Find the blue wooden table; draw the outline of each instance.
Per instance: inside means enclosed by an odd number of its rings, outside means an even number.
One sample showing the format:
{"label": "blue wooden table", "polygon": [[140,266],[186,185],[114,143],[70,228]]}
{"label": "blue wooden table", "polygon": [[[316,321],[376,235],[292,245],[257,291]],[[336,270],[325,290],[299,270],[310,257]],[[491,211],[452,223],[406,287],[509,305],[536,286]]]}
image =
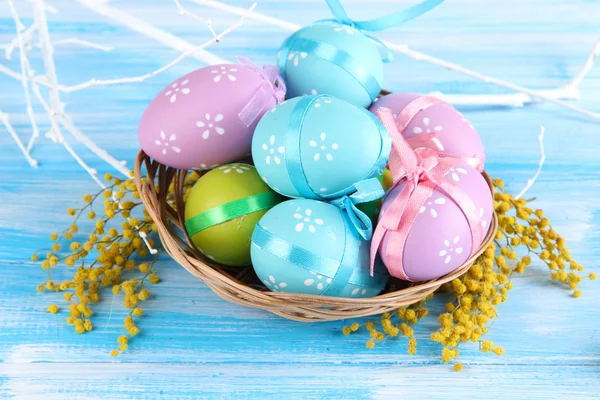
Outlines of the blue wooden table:
{"label": "blue wooden table", "polygon": [[[34,250],[48,245],[48,234],[71,223],[64,209],[80,205],[81,195],[98,189],[64,149],[43,138],[32,154],[41,162],[37,170],[30,168],[5,130],[0,126],[0,375],[0,398],[37,399],[111,398],[381,398],[600,398],[600,292],[597,282],[584,281],[580,299],[550,282],[547,268],[538,262],[518,278],[487,338],[506,349],[504,358],[480,353],[475,345],[460,346],[464,372],[456,373],[440,362],[440,347],[427,339],[438,323],[434,316],[417,324],[418,354],[406,355],[406,340],[389,340],[370,350],[365,347],[366,335],[342,336],[343,322],[306,324],[288,321],[262,311],[239,307],[225,302],[167,257],[158,262],[163,283],[155,287],[140,326],[143,333],[131,343],[131,349],[115,360],[109,354],[122,328],[123,309],[116,306],[109,321],[110,300],[97,307],[94,332],[79,336],[65,324],[65,314],[46,314],[47,305],[61,300],[57,296],[36,293],[35,287],[46,275],[29,257]],[[401,28],[382,33],[380,37],[527,87],[540,89],[565,85],[586,59],[599,34],[600,1],[587,0],[453,0]],[[590,271],[600,272],[600,123],[548,103],[519,108],[499,107],[470,107],[461,109],[479,130],[487,151],[487,171],[504,179],[513,193],[519,191],[536,169],[539,153],[537,142],[538,125],[546,126],[546,165],[530,193],[568,242],[573,256]],[[145,106],[166,83],[216,57],[231,60],[240,53],[260,63],[269,62],[288,31],[253,19],[200,57],[189,59],[142,84],[99,87],[62,96],[77,126],[113,155],[131,165],[138,148],[136,127]],[[76,37],[115,47],[110,53],[67,45],[56,49],[57,73],[62,84],[143,74],[167,63],[180,53],[71,0],[54,0],[50,4],[61,12],[48,15],[53,39]],[[506,90],[399,55],[386,69],[386,87],[394,90],[454,93],[510,93]],[[209,38],[205,25],[178,15],[171,1],[118,0],[107,4],[195,45]],[[301,24],[330,16],[322,0],[263,0],[257,10],[272,17]],[[0,109],[10,114],[16,130],[24,138],[31,134],[19,81],[0,75]],[[410,1],[346,1],[350,15],[373,17],[407,6]],[[600,65],[583,80],[580,105],[600,112]],[[212,19],[218,31],[238,18],[220,9],[186,3],[191,9]],[[14,25],[5,1],[0,2],[0,44],[8,43],[14,36]],[[111,170],[79,145],[74,146],[99,173]],[[27,26],[32,15],[27,2],[15,1]],[[35,107],[43,133],[48,129],[48,119],[39,106]],[[432,315],[442,310],[443,302],[432,301]],[[3,65],[19,70],[18,56]],[[229,5],[248,7],[246,0],[229,0]],[[38,51],[32,65],[42,70]]]}

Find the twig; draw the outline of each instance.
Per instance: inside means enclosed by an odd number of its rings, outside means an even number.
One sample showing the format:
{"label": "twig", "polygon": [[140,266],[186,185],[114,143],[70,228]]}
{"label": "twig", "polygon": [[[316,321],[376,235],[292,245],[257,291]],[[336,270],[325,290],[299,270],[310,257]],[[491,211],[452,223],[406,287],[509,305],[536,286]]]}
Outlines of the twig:
{"label": "twig", "polygon": [[[19,35],[12,39],[10,43],[5,46],[5,60],[10,61],[12,57],[12,53],[19,44]],[[22,32],[20,36],[22,41],[26,44],[30,43],[30,42],[37,27],[35,23],[28,28]]]}
{"label": "twig", "polygon": [[487,76],[463,67],[457,64],[445,61],[413,50],[407,47],[400,46],[384,41],[387,46],[418,61],[423,61],[441,66],[445,68],[471,77],[481,81],[510,89],[524,94],[530,97],[528,100],[523,102],[526,103],[543,100],[574,111],[595,119],[600,119],[600,113],[596,113],[571,104],[556,98],[549,96],[542,92],[530,89],[514,84],[510,82]]}
{"label": "twig", "polygon": [[28,162],[32,167],[37,168],[38,164],[37,160],[31,157],[30,153],[27,150],[25,146],[22,141],[16,133],[9,120],[9,115],[0,110],[0,120],[3,124],[9,133],[13,138],[25,156]]}
{"label": "twig", "polygon": [[20,56],[21,78],[21,84],[23,88],[26,105],[26,109],[32,128],[32,135],[27,147],[27,152],[30,152],[33,145],[39,136],[39,130],[32,106],[28,80],[31,71],[28,60],[28,55],[25,46],[25,40],[23,36],[25,29],[14,6],[13,0],[8,0],[9,8],[16,27],[16,36],[18,44]]}
{"label": "twig", "polygon": [[[166,45],[182,52],[189,51],[196,47],[189,43],[142,20],[118,9],[106,3],[94,0],[76,0],[83,6],[118,23],[128,27],[134,31],[156,40]],[[194,53],[194,57],[208,64],[216,64],[227,63],[227,61],[209,52],[200,49]]]}
{"label": "twig", "polygon": [[[2,64],[0,64],[0,72],[12,78],[17,80],[21,80],[23,75],[9,68]],[[46,87],[50,87],[50,86],[46,78],[42,76],[34,75],[33,77],[29,77],[29,81],[34,81],[37,83]],[[58,84],[58,88],[62,91],[61,87],[65,88]]]}
{"label": "twig", "polygon": [[[56,113],[60,122],[72,135],[100,158],[117,170],[127,176],[129,176],[129,170],[125,168],[122,164],[111,156],[105,151],[101,149],[92,141],[75,128],[70,119],[64,112],[64,107],[60,99],[53,55],[53,49],[48,30],[47,22],[42,0],[33,0],[34,15],[38,25],[39,36],[42,54],[46,71],[46,76],[50,86],[49,90],[50,106],[52,112]],[[95,175],[93,170],[89,169],[87,171],[91,175]]]}
{"label": "twig", "polygon": [[[481,104],[492,105],[522,106],[528,103],[543,100],[599,120],[600,114],[583,109],[560,100],[562,98],[569,99],[578,98],[578,91],[574,89],[580,80],[566,87],[547,90],[533,90],[502,80],[481,74],[463,67],[457,64],[445,61],[411,49],[406,44],[395,44],[384,40],[385,45],[391,49],[417,60],[437,65],[487,83],[493,84],[513,90],[520,93],[509,95],[487,95],[483,94],[471,95],[457,95],[441,94],[445,100],[456,105],[477,105]],[[303,26],[294,23],[255,12],[251,12],[246,16],[250,19],[257,20],[271,25],[280,27],[288,31],[296,31]],[[239,16],[244,10],[238,7],[228,5],[219,1],[209,0],[190,0],[193,2],[231,13]],[[586,65],[579,74],[583,77],[588,72],[592,65],[595,57],[591,57]],[[596,47],[595,52],[599,51]]]}
{"label": "twig", "polygon": [[600,39],[596,44],[593,50],[579,72],[571,81],[565,88],[578,88],[582,81],[591,69],[596,59],[600,54]]}
{"label": "twig", "polygon": [[[105,80],[92,79],[83,83],[71,86],[64,87],[64,91],[68,93],[92,87],[92,86],[109,85],[132,83],[140,83],[169,69],[189,57],[201,51],[210,45],[218,41],[225,36],[243,25],[244,21],[248,14],[252,12],[257,5],[257,3],[253,3],[251,7],[244,12],[239,20],[239,21],[219,34],[200,45],[187,50],[166,65],[146,74],[138,76]],[[87,3],[87,0],[78,0],[81,2]]]}
{"label": "twig", "polygon": [[540,126],[540,134],[538,135],[538,139],[540,150],[540,157],[537,170],[536,171],[532,178],[528,179],[526,186],[514,197],[517,199],[521,198],[533,185],[537,179],[542,169],[543,165],[545,161],[545,153],[543,140],[544,138],[545,130],[544,126]]}
{"label": "twig", "polygon": [[96,49],[107,52],[111,51],[114,47],[95,43],[89,41],[83,40],[76,38],[67,38],[63,39],[52,42],[54,46],[66,44],[73,44]]}
{"label": "twig", "polygon": [[217,40],[218,36],[214,29],[212,25],[212,21],[204,18],[188,11],[184,8],[178,0],[173,0],[178,10],[178,13],[183,16],[187,16],[194,19],[198,20],[202,22],[206,25],[213,36]]}

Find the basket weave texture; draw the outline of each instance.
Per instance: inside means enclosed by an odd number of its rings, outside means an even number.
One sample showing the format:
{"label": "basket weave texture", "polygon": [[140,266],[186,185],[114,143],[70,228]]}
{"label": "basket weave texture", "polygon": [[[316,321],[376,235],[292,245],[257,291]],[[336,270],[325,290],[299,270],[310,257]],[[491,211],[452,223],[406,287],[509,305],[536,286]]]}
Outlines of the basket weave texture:
{"label": "basket weave texture", "polygon": [[[470,268],[475,260],[494,239],[497,229],[497,218],[494,213],[489,229],[479,249],[461,266],[444,277],[426,282],[412,283],[404,282],[394,278],[390,279],[385,289],[380,295],[369,298],[346,298],[276,292],[269,291],[257,278],[252,267],[239,268],[227,267],[218,264],[209,259],[196,250],[184,228],[184,212],[183,188],[188,171],[167,167],[151,159],[141,150],[135,161],[135,179],[138,191],[147,211],[155,223],[163,246],[168,254],[191,274],[205,283],[220,297],[235,304],[262,309],[289,319],[308,322],[331,321],[379,314],[418,302],[437,290],[441,285],[462,275]],[[492,191],[491,179],[484,171],[483,175]],[[168,189],[172,183],[175,192],[169,195]],[[146,169],[147,179],[142,176],[142,168]]]}

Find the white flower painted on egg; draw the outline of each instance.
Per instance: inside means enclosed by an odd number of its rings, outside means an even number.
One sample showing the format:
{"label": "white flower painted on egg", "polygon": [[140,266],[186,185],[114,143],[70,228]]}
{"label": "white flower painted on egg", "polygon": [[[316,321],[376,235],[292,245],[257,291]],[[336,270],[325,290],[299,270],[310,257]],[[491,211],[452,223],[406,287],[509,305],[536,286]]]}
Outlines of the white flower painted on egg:
{"label": "white flower painted on egg", "polygon": [[311,209],[306,208],[302,214],[300,208],[297,209],[293,216],[295,219],[299,220],[295,227],[296,232],[302,232],[306,226],[310,233],[315,233],[316,229],[315,225],[320,226],[324,224],[323,220],[319,218],[315,218],[311,215],[313,213]]}
{"label": "white flower painted on egg", "polygon": [[413,129],[413,133],[416,134],[426,133],[441,132],[444,128],[440,125],[436,125],[433,129],[430,125],[431,121],[429,117],[424,117],[422,120],[423,126],[415,126]]}
{"label": "white flower painted on egg", "polygon": [[224,66],[220,66],[220,68],[211,70],[210,72],[216,75],[212,78],[214,82],[219,83],[222,79],[223,77],[223,80],[227,79],[230,81],[235,82],[237,79],[234,73],[238,71],[238,70],[239,69],[230,67]]}
{"label": "white flower painted on egg", "polygon": [[162,153],[164,155],[166,154],[168,149],[170,148],[172,150],[176,153],[180,153],[181,151],[180,147],[173,146],[173,142],[177,141],[176,140],[176,135],[172,134],[167,137],[167,136],[164,131],[160,131],[160,139],[163,139],[161,140],[155,140],[155,144],[158,146],[163,146]]}
{"label": "white flower painted on egg", "polygon": [[300,58],[301,59],[303,59],[307,57],[308,53],[304,52],[291,51],[288,56],[288,61],[292,61],[293,59],[293,64],[294,66],[298,66]]}
{"label": "white flower painted on egg", "polygon": [[451,176],[452,180],[456,181],[454,182],[459,182],[460,180],[460,176],[459,174],[465,175],[468,173],[466,169],[458,167],[456,168],[451,168],[449,172]]}
{"label": "white flower painted on egg", "polygon": [[271,291],[278,292],[287,287],[287,283],[283,282],[279,282],[278,284],[274,276],[269,276],[269,280],[263,280],[263,282]]}
{"label": "white flower painted on egg", "polygon": [[445,249],[443,249],[439,252],[439,256],[444,258],[444,264],[448,264],[451,260],[453,253],[458,255],[463,253],[463,247],[457,246],[460,240],[459,236],[455,236],[452,241],[448,240],[444,240]]}
{"label": "white flower painted on egg", "polygon": [[189,82],[188,78],[180,82],[173,83],[163,95],[168,96],[171,103],[175,103],[177,99],[178,94],[188,95],[191,91],[191,88],[185,87]]}
{"label": "white flower painted on egg", "polygon": [[328,285],[332,282],[332,278],[326,278],[323,276],[315,272],[309,270],[310,274],[314,277],[309,278],[304,281],[304,286],[309,287],[315,285],[316,289],[320,291],[322,291],[325,287],[326,286],[322,283],[324,282]]}
{"label": "white flower painted on egg", "polygon": [[356,288],[352,290],[351,295],[355,296],[359,294],[365,295],[367,291],[367,289],[366,288],[362,288],[362,291],[361,288]]}
{"label": "white flower painted on egg", "polygon": [[221,122],[224,118],[223,114],[218,114],[213,118],[207,113],[204,121],[197,121],[195,125],[199,128],[204,128],[204,131],[202,133],[202,139],[208,139],[212,131],[216,132],[219,135],[224,135],[225,131],[222,127],[217,126],[216,123]]}
{"label": "white flower painted on egg", "polygon": [[271,135],[269,139],[268,143],[262,143],[262,149],[268,153],[265,159],[266,164],[271,164],[272,160],[276,164],[281,164],[281,159],[278,154],[284,154],[285,150],[285,146],[276,146],[275,141],[275,136]]}
{"label": "white flower painted on egg", "polygon": [[251,169],[252,168],[246,165],[237,163],[232,163],[234,164],[230,164],[219,167],[218,169],[223,171],[224,175],[234,171],[240,174],[242,174],[246,171],[250,171]]}
{"label": "white flower painted on egg", "polygon": [[319,161],[321,158],[322,153],[328,161],[332,161],[334,158],[330,151],[338,150],[339,146],[336,142],[330,145],[332,146],[327,146],[326,141],[326,133],[322,132],[319,137],[320,143],[314,140],[309,140],[309,146],[317,150],[313,157],[314,161]]}
{"label": "white flower painted on egg", "polygon": [[430,200],[426,201],[424,205],[419,209],[419,214],[421,214],[425,212],[429,205],[429,213],[433,218],[437,218],[438,214],[437,209],[436,211],[436,206],[440,206],[446,204],[446,200],[441,197],[434,200]]}

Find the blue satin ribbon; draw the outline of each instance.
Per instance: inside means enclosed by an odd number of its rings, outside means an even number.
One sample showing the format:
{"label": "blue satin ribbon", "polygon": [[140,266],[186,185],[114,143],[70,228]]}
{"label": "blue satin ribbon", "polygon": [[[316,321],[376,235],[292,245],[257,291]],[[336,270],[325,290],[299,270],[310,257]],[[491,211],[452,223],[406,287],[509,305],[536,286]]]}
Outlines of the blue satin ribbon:
{"label": "blue satin ribbon", "polygon": [[351,196],[346,196],[330,201],[329,203],[338,207],[345,211],[345,215],[350,226],[352,226],[361,238],[365,240],[370,240],[372,236],[372,223],[370,218],[362,211],[355,206],[358,204],[376,200],[382,197],[385,193],[378,178],[371,178],[359,182],[354,185],[355,191]]}
{"label": "blue satin ribbon", "polygon": [[[352,234],[349,222],[345,224],[345,241],[343,254],[340,261],[324,257],[297,246],[269,232],[257,223],[252,236],[252,244],[265,251],[306,270],[332,278],[321,294],[327,296],[339,296],[346,285],[351,284],[367,288],[372,287],[371,280],[378,277],[371,277],[367,274],[357,274],[357,266],[360,261],[360,250],[358,246],[347,245]],[[348,218],[344,211],[340,210],[344,219]]]}
{"label": "blue satin ribbon", "polygon": [[284,139],[284,145],[286,150],[285,159],[287,170],[292,183],[302,198],[319,199],[320,197],[313,191],[308,182],[303,168],[300,150],[300,143],[301,133],[305,117],[308,111],[316,100],[323,97],[332,97],[324,95],[319,95],[315,96],[304,96],[296,105],[291,113]]}
{"label": "blue satin ribbon", "polygon": [[[314,103],[316,101],[321,98],[333,98],[333,96],[327,95],[317,95],[315,96],[305,96],[300,99],[292,111],[285,134],[284,144],[286,151],[285,163],[291,182],[301,197],[305,198],[321,200],[333,200],[347,195],[352,192],[352,188],[346,188],[337,192],[324,196],[322,196],[314,192],[308,181],[303,168],[300,147],[300,140],[304,120],[308,111]],[[358,183],[354,185],[355,191],[362,181],[366,181],[381,174],[387,163],[391,148],[391,140],[383,124],[377,119],[375,115],[365,109],[360,108],[360,110],[370,117],[378,128],[382,144],[378,158],[371,169]]]}
{"label": "blue satin ribbon", "polygon": [[323,257],[298,246],[294,245],[279,237],[274,235],[266,230],[257,222],[251,240],[253,244],[266,251],[280,258],[290,262],[304,269],[330,276],[334,276],[337,272],[340,266],[340,262],[326,257]]}
{"label": "blue satin ribbon", "polygon": [[328,61],[338,66],[356,78],[371,98],[371,102],[379,95],[381,88],[374,76],[357,60],[348,53],[330,44],[306,38],[296,38],[293,42],[293,47],[294,51],[307,53]]}
{"label": "blue satin ribbon", "polygon": [[350,229],[351,225],[349,223],[348,213],[344,212],[344,210],[339,210],[345,222],[344,226],[345,230],[345,238],[344,249],[340,265],[336,272],[332,277],[332,281],[328,285],[322,293],[322,295],[335,297],[340,295],[346,285],[348,284],[356,266],[359,262],[360,247],[356,246],[348,245],[349,239],[353,235]]}
{"label": "blue satin ribbon", "polygon": [[334,16],[335,20],[339,23],[350,26],[360,31],[382,31],[397,26],[414,19],[429,11],[443,2],[445,0],[425,0],[421,3],[399,12],[371,20],[361,21],[355,21],[349,18],[339,0],[325,0],[328,6]]}

